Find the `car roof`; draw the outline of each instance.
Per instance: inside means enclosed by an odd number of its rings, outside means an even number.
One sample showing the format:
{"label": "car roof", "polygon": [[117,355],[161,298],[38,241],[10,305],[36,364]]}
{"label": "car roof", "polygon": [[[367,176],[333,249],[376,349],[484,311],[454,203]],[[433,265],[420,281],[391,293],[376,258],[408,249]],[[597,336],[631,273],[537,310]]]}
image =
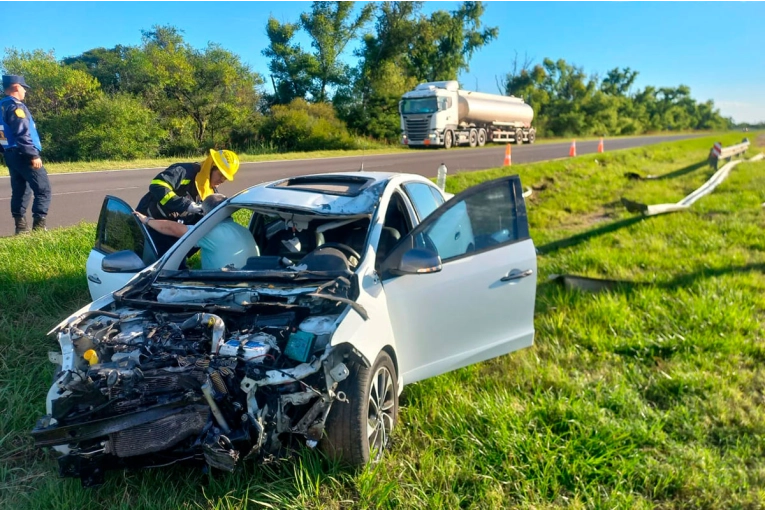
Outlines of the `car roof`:
{"label": "car roof", "polygon": [[421,175],[387,172],[357,172],[338,172],[290,177],[257,185],[246,189],[231,198],[230,204],[248,206],[257,205],[282,209],[295,209],[312,213],[336,216],[372,214],[381,197],[389,185],[394,186],[402,182],[412,180],[433,184]]}

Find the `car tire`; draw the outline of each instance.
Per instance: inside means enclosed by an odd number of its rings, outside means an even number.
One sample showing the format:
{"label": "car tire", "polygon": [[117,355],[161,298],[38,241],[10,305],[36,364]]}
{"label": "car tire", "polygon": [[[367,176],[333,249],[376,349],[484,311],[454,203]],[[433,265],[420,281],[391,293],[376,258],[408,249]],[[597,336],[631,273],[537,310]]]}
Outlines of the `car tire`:
{"label": "car tire", "polygon": [[520,128],[515,131],[515,144],[520,145],[524,143],[523,138],[523,132]]}
{"label": "car tire", "polygon": [[[325,435],[320,447],[331,458],[342,461],[352,466],[362,466],[370,461],[375,462],[379,460],[389,442],[390,435],[398,421],[398,385],[397,376],[393,362],[387,353],[381,351],[371,368],[355,363],[349,365],[349,376],[338,385],[338,390],[345,393],[347,403],[335,400],[325,423]],[[372,446],[376,448],[375,455],[371,451]]]}

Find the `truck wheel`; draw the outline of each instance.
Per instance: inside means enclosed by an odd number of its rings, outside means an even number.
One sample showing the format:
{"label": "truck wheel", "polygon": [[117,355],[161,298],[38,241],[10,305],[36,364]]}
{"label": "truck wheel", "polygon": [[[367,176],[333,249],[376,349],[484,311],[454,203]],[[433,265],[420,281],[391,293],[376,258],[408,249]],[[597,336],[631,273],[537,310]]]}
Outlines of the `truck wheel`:
{"label": "truck wheel", "polygon": [[453,147],[454,143],[454,135],[452,131],[448,130],[445,132],[444,139],[444,147],[445,149],[449,149]]}
{"label": "truck wheel", "polygon": [[535,130],[532,130],[528,132],[528,144],[533,144],[535,140]]}
{"label": "truck wheel", "polygon": [[523,143],[523,132],[520,128],[515,131],[515,142],[518,146],[519,145]]}
{"label": "truck wheel", "polygon": [[477,143],[479,147],[483,147],[484,146],[486,142],[487,134],[485,129],[482,128],[478,130]]}
{"label": "truck wheel", "polygon": [[398,420],[398,397],[397,376],[392,360],[387,353],[381,351],[371,369],[359,364],[349,365],[350,375],[339,384],[338,391],[344,391],[348,402],[334,401],[326,421],[326,437],[322,440],[321,447],[329,455],[353,466],[361,466],[370,461],[376,462],[381,458],[384,450],[389,443],[390,435]]}
{"label": "truck wheel", "polygon": [[476,147],[478,143],[478,133],[476,129],[470,129],[469,134],[469,146],[472,147]]}

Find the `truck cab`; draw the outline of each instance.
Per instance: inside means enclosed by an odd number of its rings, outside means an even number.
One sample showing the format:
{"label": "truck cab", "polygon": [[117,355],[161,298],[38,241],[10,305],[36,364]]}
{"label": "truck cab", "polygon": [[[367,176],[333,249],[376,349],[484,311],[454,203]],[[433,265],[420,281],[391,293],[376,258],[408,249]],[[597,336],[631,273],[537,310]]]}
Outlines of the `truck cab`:
{"label": "truck cab", "polygon": [[[404,94],[399,104],[403,144],[413,146],[445,146],[445,133],[457,131],[458,126],[458,85],[456,81],[445,81],[443,82],[431,82],[418,85],[414,90]],[[453,136],[447,148],[451,147],[454,143]]]}

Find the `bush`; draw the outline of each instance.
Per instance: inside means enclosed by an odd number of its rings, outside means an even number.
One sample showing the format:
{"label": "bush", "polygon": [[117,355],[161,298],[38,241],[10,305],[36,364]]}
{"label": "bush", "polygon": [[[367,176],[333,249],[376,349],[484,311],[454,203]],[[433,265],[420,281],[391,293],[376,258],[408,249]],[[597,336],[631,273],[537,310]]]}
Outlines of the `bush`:
{"label": "bush", "polygon": [[295,150],[299,151],[351,149],[356,147],[355,141],[350,135],[345,124],[337,118],[331,104],[327,103],[311,104],[299,98],[286,105],[276,105],[272,107],[271,116],[266,118],[260,130],[261,136],[266,143],[271,143],[286,151]]}
{"label": "bush", "polygon": [[91,160],[99,160],[103,159],[120,160],[158,157],[160,142],[164,133],[157,123],[156,115],[139,100],[127,94],[118,94],[114,96],[101,96],[87,105],[82,111],[80,118],[81,129],[78,135],[78,142],[80,159]]}

